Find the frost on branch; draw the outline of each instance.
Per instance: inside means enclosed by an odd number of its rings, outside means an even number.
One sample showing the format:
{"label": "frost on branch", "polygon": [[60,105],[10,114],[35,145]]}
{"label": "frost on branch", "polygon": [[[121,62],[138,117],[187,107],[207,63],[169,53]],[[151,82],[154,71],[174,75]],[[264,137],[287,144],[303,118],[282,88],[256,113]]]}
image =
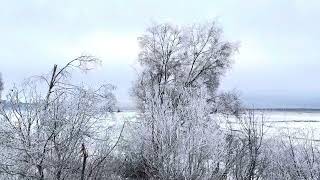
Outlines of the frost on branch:
{"label": "frost on branch", "polygon": [[[103,152],[109,149],[108,139],[104,135],[106,129],[102,129],[101,124],[110,111],[112,111],[115,104],[115,98],[112,92],[114,87],[110,85],[103,85],[96,89],[73,85],[68,80],[71,68],[77,68],[88,71],[98,60],[92,57],[82,56],[71,61],[64,66],[60,67],[55,65],[50,73],[46,76],[40,76],[37,81],[30,81],[24,84],[22,88],[13,88],[7,96],[7,106],[1,106],[0,113],[0,118],[2,126],[0,127],[1,139],[1,152],[2,162],[0,166],[0,171],[6,174],[6,177],[32,179],[89,179],[93,177],[100,178],[104,177],[107,171],[101,171],[106,165],[109,156],[98,152]],[[43,84],[40,89],[41,82],[45,82],[46,93],[43,93]]]}

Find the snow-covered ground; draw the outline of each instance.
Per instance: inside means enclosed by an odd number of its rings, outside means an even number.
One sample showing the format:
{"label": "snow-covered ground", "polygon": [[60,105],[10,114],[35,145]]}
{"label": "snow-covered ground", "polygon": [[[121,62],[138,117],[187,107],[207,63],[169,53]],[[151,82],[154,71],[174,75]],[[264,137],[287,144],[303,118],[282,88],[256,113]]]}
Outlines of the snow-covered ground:
{"label": "snow-covered ground", "polygon": [[[320,141],[320,111],[282,111],[276,110],[274,111],[255,111],[255,120],[260,123],[263,118],[264,126],[264,132],[267,137],[283,138],[284,137],[289,136],[295,139],[309,139],[317,141]],[[232,129],[238,129],[239,127],[238,121],[231,117],[229,119],[232,123]],[[222,116],[221,121],[225,121]]]}
{"label": "snow-covered ground", "polygon": [[283,136],[284,135],[288,135],[293,136],[297,138],[307,138],[315,140],[320,140],[320,111],[266,111],[262,113],[265,115],[265,120],[267,127],[267,133],[277,135]]}
{"label": "snow-covered ground", "polygon": [[[279,136],[285,136],[289,135],[298,138],[308,138],[320,141],[320,111],[256,111],[254,116],[259,120],[263,114],[265,124],[266,126],[265,130],[267,135],[269,136],[271,135],[276,137]],[[131,122],[136,119],[136,112],[120,112],[118,113],[114,113],[108,124],[115,127],[115,128],[120,130],[125,121]],[[223,118],[220,119],[223,120]]]}

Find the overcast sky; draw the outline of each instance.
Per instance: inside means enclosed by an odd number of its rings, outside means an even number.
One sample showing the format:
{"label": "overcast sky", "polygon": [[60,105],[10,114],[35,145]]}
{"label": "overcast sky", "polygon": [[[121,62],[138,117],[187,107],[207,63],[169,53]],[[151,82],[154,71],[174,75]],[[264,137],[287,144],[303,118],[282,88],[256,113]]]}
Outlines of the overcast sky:
{"label": "overcast sky", "polygon": [[81,54],[90,54],[99,57],[103,62],[102,67],[83,76],[78,76],[77,79],[93,84],[100,82],[109,82],[117,86],[116,94],[121,105],[130,104],[130,97],[128,93],[136,74],[134,69],[139,49],[137,43],[137,37],[142,34],[147,27],[154,22],[162,23],[167,22],[182,25],[217,20],[224,30],[224,35],[229,41],[240,42],[239,53],[234,57],[235,61],[233,67],[223,79],[222,90],[237,90],[246,104],[257,107],[320,107],[320,49],[320,23],[320,1],[314,0],[211,0],[204,1],[168,0],[155,1],[151,0],[63,0],[59,1],[39,0],[0,0],[0,69],[7,89],[12,87],[13,83],[20,83],[23,79],[33,75],[45,73],[56,63],[61,65]]}

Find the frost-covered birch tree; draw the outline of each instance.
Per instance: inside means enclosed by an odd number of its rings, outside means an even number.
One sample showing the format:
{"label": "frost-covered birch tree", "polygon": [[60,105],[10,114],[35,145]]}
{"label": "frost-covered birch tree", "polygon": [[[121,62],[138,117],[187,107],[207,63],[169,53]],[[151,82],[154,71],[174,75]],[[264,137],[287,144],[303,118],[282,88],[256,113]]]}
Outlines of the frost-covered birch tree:
{"label": "frost-covered birch tree", "polygon": [[[236,45],[224,39],[221,29],[214,22],[202,25],[198,24],[186,27],[179,27],[168,24],[161,24],[150,27],[143,36],[139,37],[139,42],[141,49],[139,56],[139,61],[143,69],[133,89],[133,93],[139,107],[142,108],[145,101],[146,93],[151,92],[163,101],[168,92],[172,93],[172,101],[178,101],[182,98],[179,94],[180,88],[205,88],[208,94],[207,98],[208,104],[211,104],[213,112],[222,108],[217,108],[215,104],[221,102],[217,90],[219,86],[221,77],[232,64],[232,56],[237,49]],[[234,108],[238,108],[236,105]],[[225,98],[226,96],[221,97]]]}
{"label": "frost-covered birch tree", "polygon": [[[147,177],[153,179],[210,179],[219,177],[219,163],[222,157],[225,135],[220,129],[217,118],[210,115],[214,112],[234,112],[240,105],[235,97],[227,94],[221,94],[217,93],[221,77],[232,64],[232,56],[237,49],[235,44],[224,39],[221,29],[214,23],[181,27],[168,24],[160,24],[147,29],[146,33],[139,38],[140,48],[139,60],[142,70],[133,88],[133,94],[136,100],[140,115],[135,142],[139,142],[135,150],[129,152],[138,151],[142,152],[137,155],[128,157],[139,167],[139,173],[127,167],[128,177]],[[231,102],[236,106],[231,106]]]}

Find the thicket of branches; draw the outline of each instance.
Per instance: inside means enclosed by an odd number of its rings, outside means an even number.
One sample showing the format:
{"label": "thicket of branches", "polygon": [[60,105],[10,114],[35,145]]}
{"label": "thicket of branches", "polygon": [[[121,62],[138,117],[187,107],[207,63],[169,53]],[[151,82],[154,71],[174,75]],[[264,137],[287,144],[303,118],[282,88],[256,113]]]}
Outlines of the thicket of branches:
{"label": "thicket of branches", "polygon": [[[138,58],[142,68],[131,92],[137,105],[137,120],[128,120],[118,133],[106,125],[114,108],[116,101],[112,92],[114,87],[108,84],[93,88],[74,84],[70,82],[72,71],[78,69],[85,71],[89,70],[100,61],[92,56],[82,56],[73,60],[61,67],[54,65],[52,70],[46,75],[33,77],[21,87],[13,87],[7,95],[5,103],[0,103],[0,158],[0,179],[79,179],[83,180],[96,179],[145,179],[180,180],[216,179],[220,180],[297,179],[320,179],[320,153],[319,144],[309,138],[298,140],[289,135],[276,138],[266,133],[267,126],[264,117],[256,115],[254,111],[248,111],[243,108],[236,93],[219,91],[220,78],[231,67],[233,54],[237,51],[237,46],[224,38],[221,29],[214,23],[207,24],[182,27],[166,24],[151,26],[139,39],[141,50]],[[0,93],[2,87],[0,78]]]}
{"label": "thicket of branches", "polygon": [[[112,109],[115,104],[115,99],[112,93],[113,86],[109,85],[103,85],[96,89],[87,88],[70,84],[70,73],[72,69],[88,70],[91,65],[99,61],[91,56],[82,56],[71,61],[61,68],[55,65],[50,73],[39,77],[35,77],[28,82],[24,84],[22,88],[12,88],[7,96],[6,104],[2,104],[0,112],[1,124],[0,130],[1,138],[1,158],[0,171],[4,179],[38,179],[42,180],[47,179],[85,179],[109,177],[108,167],[105,162],[110,162],[109,152],[113,149],[107,137],[107,132],[100,127],[107,115]],[[45,86],[45,91],[41,90]]]}
{"label": "thicket of branches", "polygon": [[233,43],[229,42],[223,37],[221,29],[214,23],[201,25],[196,24],[188,27],[179,27],[168,24],[156,25],[148,29],[144,35],[139,38],[141,49],[139,56],[139,60],[142,70],[133,89],[133,95],[138,106],[139,114],[138,122],[134,126],[130,137],[132,144],[125,147],[126,156],[124,176],[139,179],[234,179],[246,180],[267,179],[319,179],[318,168],[319,162],[315,144],[307,140],[305,144],[282,136],[282,140],[275,140],[265,135],[266,127],[263,116],[256,116],[254,112],[244,110],[236,93],[218,91],[221,77],[232,65],[232,56],[237,50],[237,46]]}

